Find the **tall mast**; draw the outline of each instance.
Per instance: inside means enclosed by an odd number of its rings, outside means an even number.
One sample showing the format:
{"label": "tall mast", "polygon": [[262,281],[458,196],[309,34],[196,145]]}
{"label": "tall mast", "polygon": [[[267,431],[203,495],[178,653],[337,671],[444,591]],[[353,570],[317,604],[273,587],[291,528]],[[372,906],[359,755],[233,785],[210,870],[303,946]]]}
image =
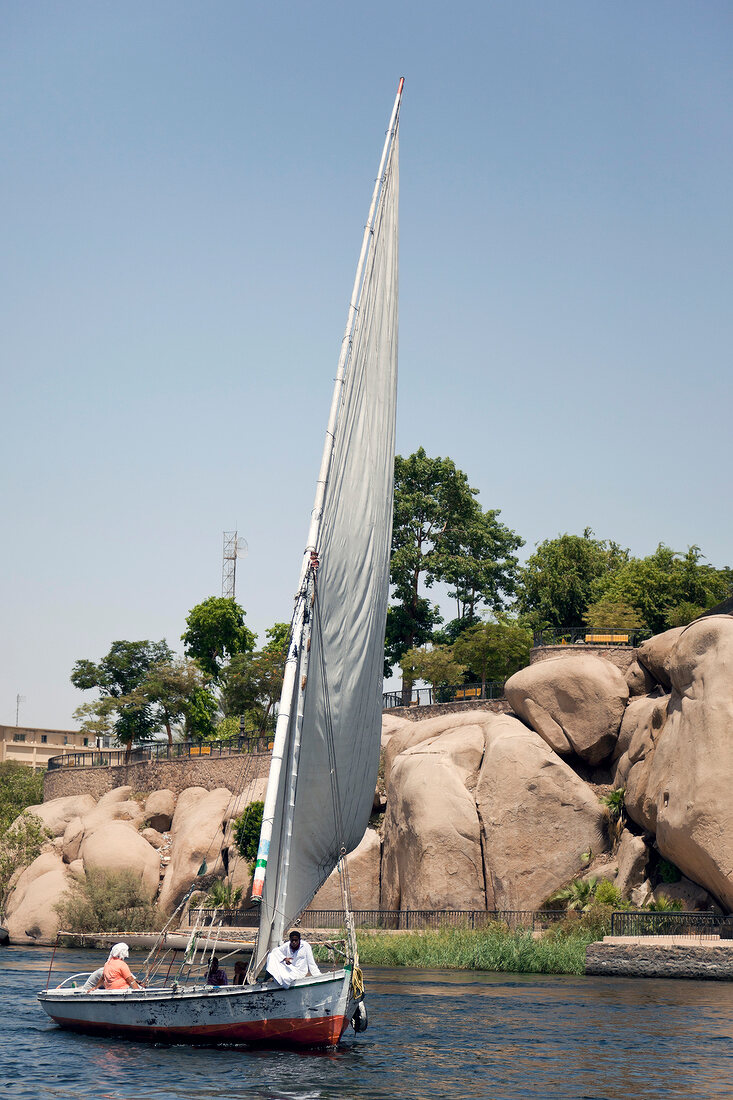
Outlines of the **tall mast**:
{"label": "tall mast", "polygon": [[[332,462],[336,429],[341,406],[343,386],[351,350],[353,334],[361,298],[365,265],[373,235],[377,208],[384,181],[385,166],[397,130],[404,78],[401,78],[391,114],[365,228],[341,346],[323,452],[306,546],[304,553],[292,623],[291,639],[286,662],[263,815],[263,820],[252,888],[252,902],[261,902],[276,810],[276,803],[283,763],[288,750],[294,703],[297,729],[293,731],[298,740],[302,716],[302,684],[296,693],[296,679],[300,656],[308,651],[311,618],[307,607],[312,587],[309,583],[317,566],[317,557],[325,496]],[[291,829],[286,818],[292,816],[292,805],[284,807],[282,859],[287,863]]]}

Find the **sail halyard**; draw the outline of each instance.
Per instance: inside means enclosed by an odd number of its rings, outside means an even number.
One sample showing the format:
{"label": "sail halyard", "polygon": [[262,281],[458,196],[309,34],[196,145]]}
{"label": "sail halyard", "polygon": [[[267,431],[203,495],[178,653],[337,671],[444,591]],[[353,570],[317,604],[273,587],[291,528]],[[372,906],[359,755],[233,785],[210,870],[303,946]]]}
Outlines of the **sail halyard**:
{"label": "sail halyard", "polygon": [[[402,85],[400,81],[367,222],[343,342],[294,615],[253,888],[253,899],[263,899],[258,944],[249,972],[251,980],[260,969],[270,948],[281,939],[286,924],[298,915],[339,860],[358,843],[366,825],[363,791],[357,796],[345,830],[340,826],[342,806],[334,810],[333,826],[324,822],[328,814],[323,799],[304,789],[325,778],[323,768],[333,753],[332,767],[340,771],[348,764],[348,754],[331,746],[329,693],[351,688],[372,697],[371,706],[351,708],[357,718],[359,738],[369,729],[370,748],[360,752],[357,770],[364,776],[376,771],[374,733],[381,710],[381,656],[375,665],[375,637],[380,651],[383,643],[391,529],[395,391],[396,387],[398,127]],[[349,575],[341,561],[351,537],[349,529],[364,521],[353,554],[355,571],[364,568],[368,581],[351,608],[348,601]],[[345,676],[340,663],[347,640],[357,649],[357,636],[368,638],[369,660],[357,677]],[[349,518],[334,522],[327,513],[330,502],[350,511],[360,491],[353,492],[356,477],[366,478],[377,502],[354,508]],[[316,587],[326,589],[326,642],[311,630],[317,612]],[[364,364],[368,357],[385,360],[379,384],[386,383],[386,398],[367,379]],[[324,682],[310,703],[308,675],[313,649]],[[309,752],[305,785],[299,771],[303,727],[318,746]],[[382,308],[387,322],[371,320],[365,306]],[[334,626],[342,600],[346,609],[344,627]],[[375,455],[378,474],[372,479],[365,463]],[[357,441],[357,457],[348,458],[349,435]],[[321,818],[317,827],[302,827],[316,812]],[[353,371],[355,349],[362,358]],[[358,413],[349,409],[350,398]],[[387,244],[379,243],[383,231]],[[349,727],[349,707],[344,712]]]}

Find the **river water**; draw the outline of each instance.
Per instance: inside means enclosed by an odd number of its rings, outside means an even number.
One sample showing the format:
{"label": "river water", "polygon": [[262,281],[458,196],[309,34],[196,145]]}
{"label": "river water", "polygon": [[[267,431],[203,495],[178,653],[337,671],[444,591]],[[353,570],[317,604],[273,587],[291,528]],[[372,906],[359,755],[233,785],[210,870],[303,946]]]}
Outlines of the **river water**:
{"label": "river water", "polygon": [[[103,1098],[107,1100],[203,1100],[226,1097],[269,1100],[341,1100],[355,1098],[410,1100],[509,1100],[515,1098],[606,1100],[640,1098],[733,1098],[733,983],[565,977],[395,969],[366,970],[369,1029],[357,1037],[350,1029],[338,1051],[327,1053],[159,1046],[81,1036],[56,1028],[38,1005],[34,994],[45,985],[49,953],[39,949],[7,948],[0,951],[0,1098]],[[93,953],[68,950],[57,952],[58,974],[92,969],[103,960]]]}

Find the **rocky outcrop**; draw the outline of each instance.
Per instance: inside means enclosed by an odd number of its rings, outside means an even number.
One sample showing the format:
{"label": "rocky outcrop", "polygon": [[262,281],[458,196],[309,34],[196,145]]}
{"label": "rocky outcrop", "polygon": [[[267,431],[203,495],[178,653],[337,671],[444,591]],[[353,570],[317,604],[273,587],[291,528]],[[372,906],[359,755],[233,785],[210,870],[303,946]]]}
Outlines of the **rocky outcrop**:
{"label": "rocky outcrop", "polygon": [[598,764],[612,753],[629,695],[627,683],[616,667],[591,655],[575,654],[552,658],[522,669],[509,679],[505,686],[505,695],[515,713],[540,735],[556,753],[565,756],[575,753],[589,764]]}
{"label": "rocky outcrop", "polygon": [[146,800],[144,810],[144,817],[149,827],[161,833],[168,831],[171,827],[175,806],[175,797],[172,791],[165,789],[153,792]]}
{"label": "rocky outcrop", "polygon": [[588,852],[596,854],[606,848],[604,811],[593,791],[538,735],[510,716],[496,716],[487,726],[486,746],[476,793],[476,801],[483,828],[487,895],[493,895],[493,909],[535,909],[560,886],[581,872]]}
{"label": "rocky outcrop", "polygon": [[[351,906],[354,911],[380,909],[380,885],[381,841],[378,831],[368,827],[362,840],[356,849],[346,857],[347,869],[351,891]],[[339,871],[335,869],[316,895],[309,908],[315,910],[333,910],[340,911],[342,907],[342,890]]]}
{"label": "rocky outcrop", "polygon": [[188,890],[202,864],[206,860],[208,878],[201,885],[210,883],[213,877],[222,877],[223,871],[220,853],[224,836],[223,825],[236,815],[231,792],[224,787],[210,792],[202,788],[187,788],[178,798],[171,828],[173,845],[171,861],[168,865],[160,892],[159,907],[166,916],[170,915]]}
{"label": "rocky outcrop", "polygon": [[50,802],[29,806],[25,812],[32,813],[39,817],[45,826],[55,837],[63,835],[69,822],[75,817],[79,817],[94,809],[96,804],[94,799],[89,795],[74,795],[56,799]]}
{"label": "rocky outcrop", "polygon": [[637,661],[653,678],[657,682],[669,690],[671,686],[671,667],[674,660],[674,653],[677,642],[686,628],[682,627],[676,627],[655,636],[642,643],[637,652]]}
{"label": "rocky outcrop", "polygon": [[103,870],[111,873],[130,872],[138,878],[144,891],[151,900],[158,890],[160,874],[160,862],[157,852],[128,822],[112,820],[96,829],[82,840],[79,854],[86,872],[93,870]]}
{"label": "rocky outcrop", "polygon": [[381,896],[383,909],[436,909],[453,908],[482,909],[487,907],[482,866],[480,831],[475,802],[466,785],[466,780],[478,771],[483,750],[483,730],[474,720],[456,729],[439,732],[446,718],[414,724],[431,728],[432,736],[420,737],[395,758],[390,769],[388,805],[384,826]]}
{"label": "rocky outcrop", "polygon": [[21,875],[8,903],[5,924],[12,944],[27,944],[37,942],[50,943],[55,939],[60,923],[55,907],[67,891],[70,880],[59,853],[48,851],[41,854]]}
{"label": "rocky outcrop", "polygon": [[617,854],[618,872],[615,884],[623,897],[628,898],[632,889],[641,885],[645,881],[649,857],[649,852],[644,839],[626,830],[621,835]]}

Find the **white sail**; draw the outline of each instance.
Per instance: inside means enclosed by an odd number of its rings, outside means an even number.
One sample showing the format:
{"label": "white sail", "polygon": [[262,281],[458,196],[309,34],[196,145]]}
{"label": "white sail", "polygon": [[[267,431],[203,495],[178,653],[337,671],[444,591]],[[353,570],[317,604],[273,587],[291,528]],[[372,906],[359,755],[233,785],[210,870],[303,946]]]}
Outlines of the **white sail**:
{"label": "white sail", "polygon": [[381,699],[393,505],[398,319],[398,143],[397,118],[376,211],[346,373],[317,546],[320,562],[314,576],[315,600],[305,632],[311,647],[299,653],[293,700],[283,700],[291,715],[278,788],[263,894],[259,941],[254,971],[290,922],[301,912],[337,863],[341,853],[353,850],[362,838],[371,810],[379,760],[381,725]]}

